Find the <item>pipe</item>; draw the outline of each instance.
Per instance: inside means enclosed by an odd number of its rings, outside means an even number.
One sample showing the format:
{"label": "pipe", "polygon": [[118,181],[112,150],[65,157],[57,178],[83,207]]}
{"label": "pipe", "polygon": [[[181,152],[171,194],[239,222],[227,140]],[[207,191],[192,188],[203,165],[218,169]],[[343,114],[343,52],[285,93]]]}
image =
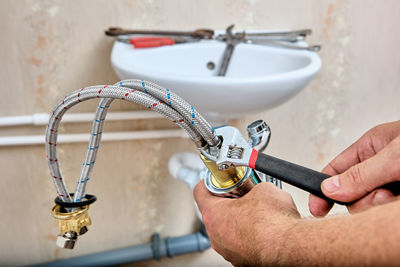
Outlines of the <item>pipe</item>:
{"label": "pipe", "polygon": [[184,152],[178,153],[173,155],[169,160],[168,165],[169,172],[171,175],[173,177],[180,180],[188,185],[192,191],[193,191],[198,182],[202,179],[201,172],[206,168],[204,164],[201,160],[198,154],[190,152]]}
{"label": "pipe", "polygon": [[160,239],[158,234],[154,234],[152,242],[109,251],[102,252],[56,261],[35,265],[36,267],[79,266],[85,267],[94,266],[103,266],[118,265],[154,259],[159,260],[164,257],[171,257],[196,252],[201,252],[210,247],[210,243],[208,237],[201,232],[197,232],[197,233],[170,238]]}
{"label": "pipe", "polygon": [[[103,133],[102,140],[103,141],[134,140],[152,139],[167,138],[188,138],[188,136],[183,130],[179,129],[173,130],[161,130],[139,131],[113,132],[107,133]],[[45,144],[45,136],[41,135],[33,135],[31,136],[10,136],[0,137],[0,147],[9,146],[38,145]],[[71,143],[88,142],[90,137],[89,132],[84,134],[67,134],[59,135],[57,141],[59,143]]]}
{"label": "pipe", "polygon": [[[0,117],[0,127],[14,126],[29,125],[36,125],[34,126],[43,125],[47,125],[49,121],[50,115],[45,113],[36,113],[32,115],[20,116]],[[108,121],[117,120],[127,120],[146,119],[163,118],[163,116],[155,112],[147,111],[125,111],[121,112],[112,112],[108,113],[107,118]],[[93,113],[74,113],[70,114],[65,114],[63,117],[62,122],[70,123],[79,122],[89,122],[93,121],[94,115]]]}

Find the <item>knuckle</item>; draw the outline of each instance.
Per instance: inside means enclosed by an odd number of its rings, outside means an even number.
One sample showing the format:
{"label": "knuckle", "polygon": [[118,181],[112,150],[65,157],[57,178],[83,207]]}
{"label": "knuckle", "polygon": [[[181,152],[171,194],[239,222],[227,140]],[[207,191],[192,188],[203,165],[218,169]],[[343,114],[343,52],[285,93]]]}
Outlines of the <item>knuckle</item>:
{"label": "knuckle", "polygon": [[373,206],[373,197],[376,193],[378,191],[373,191],[368,195],[362,198],[351,205],[348,205],[347,208],[349,212],[349,213],[353,214],[367,209],[372,206]]}
{"label": "knuckle", "polygon": [[379,134],[381,130],[384,126],[385,125],[381,124],[376,126],[375,126],[369,130],[366,134],[369,135],[375,136],[379,135]]}
{"label": "knuckle", "polygon": [[359,165],[355,165],[351,167],[347,172],[346,182],[350,182],[352,186],[357,185],[363,184],[363,177],[361,173],[361,169]]}
{"label": "knuckle", "polygon": [[330,175],[336,175],[334,174],[338,173],[336,166],[336,163],[338,159],[336,157],[335,159],[328,163],[328,164],[322,171],[322,172],[327,174]]}
{"label": "knuckle", "polygon": [[369,136],[374,137],[378,138],[385,134],[388,130],[389,129],[391,128],[390,123],[384,123],[375,126],[369,130],[366,134],[367,135],[371,135]]}
{"label": "knuckle", "polygon": [[388,158],[388,162],[387,166],[388,166],[391,172],[393,177],[397,180],[400,180],[400,136],[399,136],[392,140],[392,141],[385,150],[386,156]]}
{"label": "knuckle", "polygon": [[377,153],[377,149],[375,145],[376,142],[373,140],[379,140],[379,129],[375,127],[367,132],[360,140],[356,142],[357,146],[356,145],[358,157],[360,161],[361,162],[373,156]]}
{"label": "knuckle", "polygon": [[267,182],[262,182],[254,187],[248,194],[250,196],[256,197],[266,195],[267,193],[265,192],[269,192],[273,190],[276,186],[271,183]]}
{"label": "knuckle", "polygon": [[276,187],[275,186],[275,185],[269,182],[263,182],[259,184],[254,188],[254,189],[258,191],[262,191],[271,190]]}

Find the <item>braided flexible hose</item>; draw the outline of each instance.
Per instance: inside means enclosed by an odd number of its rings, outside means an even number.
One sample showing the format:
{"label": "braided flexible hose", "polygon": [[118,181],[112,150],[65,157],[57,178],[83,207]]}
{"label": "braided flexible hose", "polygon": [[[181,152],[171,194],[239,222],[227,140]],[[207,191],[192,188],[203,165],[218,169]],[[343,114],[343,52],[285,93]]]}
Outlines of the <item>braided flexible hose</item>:
{"label": "braided flexible hose", "polygon": [[[98,150],[107,110],[114,99],[121,99],[137,103],[160,113],[184,129],[195,143],[202,143],[203,135],[208,139],[214,139],[211,127],[207,130],[205,126],[209,125],[193,107],[197,120],[194,122],[199,122],[200,127],[176,111],[173,107],[181,105],[181,102],[177,102],[177,98],[171,99],[171,103],[166,104],[163,100],[158,99],[152,96],[143,89],[143,85],[144,81],[129,80],[129,87],[121,86],[94,86],[78,90],[69,95],[56,106],[50,119],[46,132],[46,148],[48,163],[51,175],[59,197],[63,202],[81,201],[86,195],[87,182],[90,174],[93,168]],[[62,117],[69,108],[83,101],[95,98],[102,98],[98,106],[93,124],[92,132],[86,157],[76,189],[73,201],[70,197],[63,180],[57,156],[56,144],[57,142],[57,131]],[[145,82],[149,84],[152,91],[157,90],[162,90],[164,88]]]}
{"label": "braided flexible hose", "polygon": [[[124,80],[113,85],[116,86],[122,86],[132,88],[140,88],[141,91],[149,94],[157,98],[154,92],[160,91],[168,93],[163,99],[167,100],[170,107],[172,107],[172,103],[176,103],[175,99],[170,99],[170,91],[155,84],[146,81],[130,80]],[[114,99],[105,98],[100,101],[98,108],[97,106],[96,114],[92,130],[93,133],[102,132],[104,122],[108,108]],[[90,174],[95,164],[85,165],[84,163],[75,191],[79,193],[74,195],[74,201],[80,201],[82,197],[86,195],[87,181],[89,180]],[[101,136],[101,134],[91,136],[85,162],[95,162]],[[191,118],[192,123],[190,126],[196,131],[194,125],[205,125],[209,127],[204,132],[207,139],[211,139],[210,134],[212,135],[211,128],[205,120],[199,114],[196,118],[197,124],[193,118]],[[202,138],[198,137],[195,141],[197,147],[202,147]],[[174,94],[175,98],[179,98],[182,103],[186,103],[186,106],[190,106],[187,102]]]}
{"label": "braided flexible hose", "polygon": [[168,104],[168,105],[174,109],[190,122],[196,129],[199,133],[210,146],[214,146],[218,144],[219,140],[213,133],[212,127],[210,125],[197,111],[195,108],[179,96],[169,90],[151,82],[146,81],[130,80],[124,80],[119,83],[125,87],[133,87],[137,88],[139,86],[140,90],[141,90]]}
{"label": "braided flexible hose", "polygon": [[[190,107],[190,113],[186,109],[186,113],[180,115],[188,117],[191,122],[190,126],[196,131],[196,128],[201,128],[197,126],[201,124],[202,134],[204,139],[213,141],[215,138],[212,133],[211,127],[200,114],[197,114],[192,111],[193,107],[184,100],[167,89],[150,82],[141,80],[124,80],[113,85],[116,86],[122,86],[130,88],[138,88],[142,91],[153,96],[161,101],[165,101],[172,109],[176,104],[172,104],[179,100],[180,106]],[[92,130],[93,133],[102,132],[104,122],[108,108],[114,99],[103,98],[100,102],[99,106],[97,107],[96,114]],[[86,195],[87,181],[89,180],[90,174],[95,164],[85,165],[84,163],[75,191],[79,193],[74,195],[74,201],[80,201],[82,197]],[[87,153],[85,162],[95,162],[101,136],[101,134],[98,134],[91,137]],[[201,138],[199,137],[194,141],[198,148],[202,146]],[[209,145],[215,144],[209,141],[208,140]]]}

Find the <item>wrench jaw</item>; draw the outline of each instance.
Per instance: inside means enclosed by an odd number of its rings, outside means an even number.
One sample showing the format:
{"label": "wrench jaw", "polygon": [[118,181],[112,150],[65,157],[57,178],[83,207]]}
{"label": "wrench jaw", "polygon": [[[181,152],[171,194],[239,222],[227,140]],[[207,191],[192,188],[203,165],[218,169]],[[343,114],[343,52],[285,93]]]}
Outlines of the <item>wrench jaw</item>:
{"label": "wrench jaw", "polygon": [[248,166],[248,165],[252,151],[252,146],[245,139],[237,128],[229,126],[225,126],[215,130],[216,135],[222,137],[222,141],[218,157],[216,159],[216,163],[220,170],[228,169],[240,166]]}
{"label": "wrench jaw", "polygon": [[229,26],[228,26],[226,30],[226,34],[227,40],[231,42],[235,41],[237,42],[241,41],[245,39],[246,35],[245,31],[241,32],[236,32],[238,33],[233,34],[232,29],[234,28],[234,24],[233,24]]}
{"label": "wrench jaw", "polygon": [[202,151],[201,158],[208,169],[208,170],[204,175],[205,184],[208,190],[215,195],[220,196],[237,198],[244,195],[260,182],[260,179],[248,165],[253,148],[244,138],[236,127],[226,126],[215,129],[215,134],[221,138],[222,142],[221,141],[219,152],[215,157],[204,151]]}

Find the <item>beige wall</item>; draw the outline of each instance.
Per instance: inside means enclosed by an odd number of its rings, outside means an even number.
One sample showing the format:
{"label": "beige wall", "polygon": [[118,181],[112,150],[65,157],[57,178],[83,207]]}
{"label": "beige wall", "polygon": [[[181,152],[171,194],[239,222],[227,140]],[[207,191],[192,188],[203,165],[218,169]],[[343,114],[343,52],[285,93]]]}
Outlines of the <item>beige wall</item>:
{"label": "beige wall", "polygon": [[[0,84],[0,116],[23,115],[39,112],[49,112],[59,99],[73,90],[88,85],[113,83],[118,80],[111,67],[109,60],[112,40],[103,36],[103,30],[110,26],[120,26],[129,28],[190,30],[203,27],[221,29],[234,22],[238,28],[254,29],[279,28],[312,28],[314,33],[308,41],[324,46],[320,54],[324,65],[316,79],[296,97],[276,109],[239,120],[240,127],[257,118],[264,118],[272,128],[273,138],[268,149],[270,154],[320,170],[332,157],[350,144],[369,128],[379,123],[399,119],[400,115],[400,54],[398,50],[400,39],[400,2],[395,0],[378,1],[366,0],[342,1],[338,0],[264,1],[259,0],[239,1],[168,1],[154,0],[142,1],[120,0],[61,1],[3,0],[0,4],[1,45]],[[2,237],[0,243],[0,265],[35,263],[146,242],[154,231],[159,231],[163,237],[191,233],[197,228],[191,193],[185,185],[170,178],[167,169],[167,161],[172,154],[193,149],[193,145],[186,139],[115,142],[103,143],[89,190],[100,198],[91,208],[90,214],[94,222],[88,233],[80,239],[75,250],[67,251],[56,248],[54,242],[58,229],[49,213],[55,193],[46,165],[44,147],[38,146],[0,148],[0,167],[3,173],[0,182],[1,219]],[[86,144],[68,144],[59,146],[62,171],[72,189],[78,175]],[[138,266],[230,266],[210,249],[205,253],[165,259],[159,263],[153,262],[143,263]],[[168,123],[158,120],[153,122],[121,123],[107,123],[106,131],[145,129],[174,127]],[[42,134],[44,127],[16,127],[0,130],[1,135]],[[303,215],[307,216],[307,194],[290,188]],[[90,123],[62,126],[63,132],[89,132]],[[139,109],[131,104],[115,103],[111,110]],[[95,103],[77,107],[73,111],[93,111]]]}

